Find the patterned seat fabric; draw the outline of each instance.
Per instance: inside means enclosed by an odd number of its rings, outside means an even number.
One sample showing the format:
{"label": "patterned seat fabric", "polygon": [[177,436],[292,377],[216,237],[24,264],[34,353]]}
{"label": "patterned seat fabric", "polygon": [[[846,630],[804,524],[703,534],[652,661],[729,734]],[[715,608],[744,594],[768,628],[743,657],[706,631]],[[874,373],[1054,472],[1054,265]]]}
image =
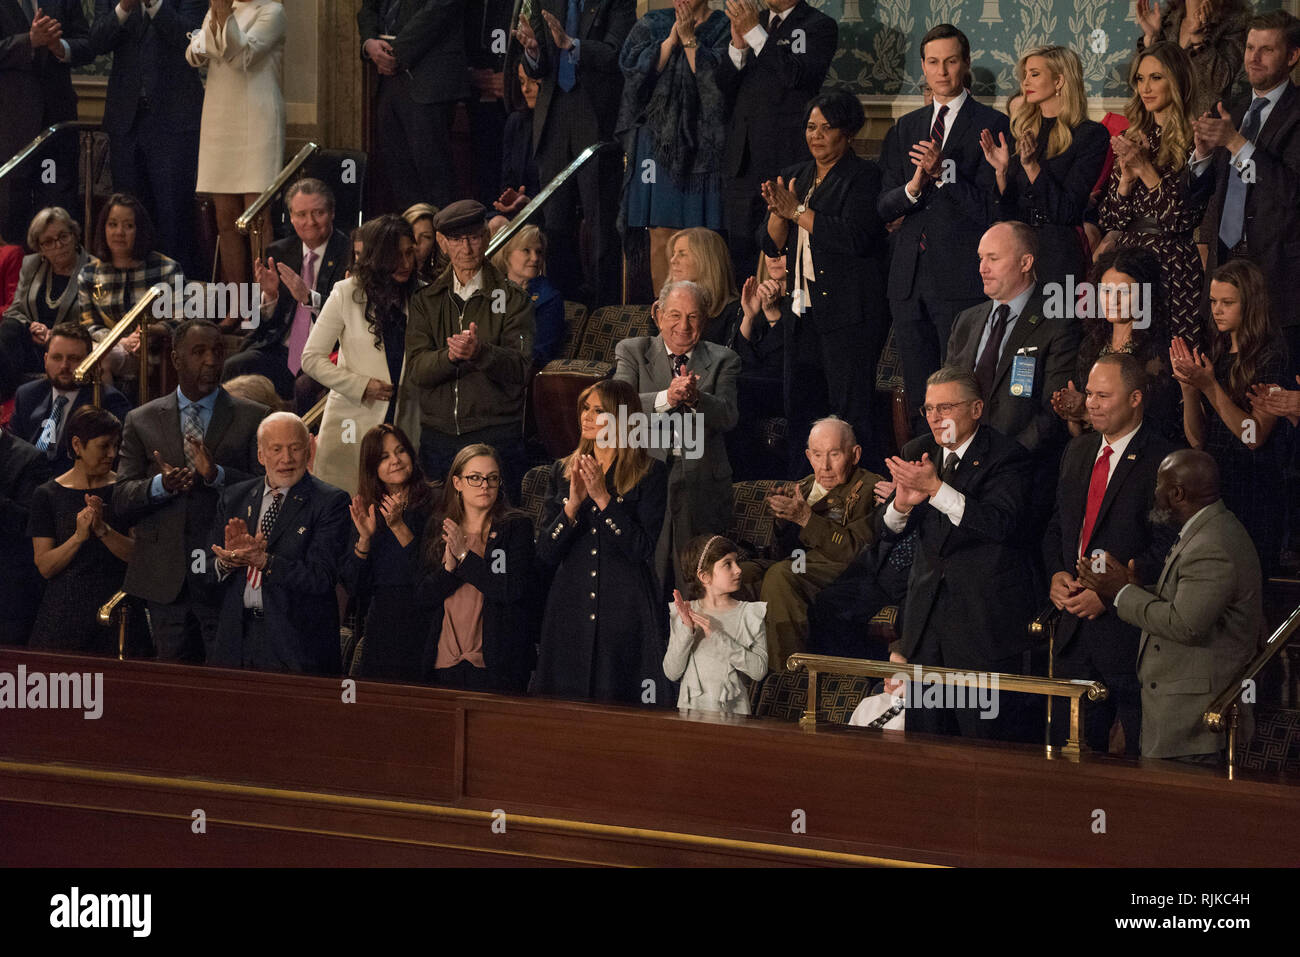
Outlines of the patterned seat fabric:
{"label": "patterned seat fabric", "polygon": [[896,344],[892,325],[876,367],[876,389],[885,392],[892,392],[903,387],[903,376],[900,356]]}
{"label": "patterned seat fabric", "polygon": [[613,374],[614,364],[610,361],[587,359],[566,358],[549,361],[540,371],[538,376],[559,375],[568,375],[588,377],[595,379],[603,379]]}
{"label": "patterned seat fabric", "polygon": [[[807,672],[790,672],[783,670],[768,675],[762,684],[754,711],[755,716],[798,722],[807,706]],[[827,674],[818,674],[818,690],[817,721],[846,724],[857,706],[879,679],[869,677]]]}
{"label": "patterned seat fabric", "polygon": [[583,327],[588,314],[586,306],[580,303],[565,300],[564,305],[566,331],[560,358],[573,358],[581,338]]}
{"label": "patterned seat fabric", "polygon": [[1235,755],[1236,766],[1245,770],[1300,774],[1300,710],[1278,709],[1255,709],[1255,735],[1246,747],[1238,749]]}
{"label": "patterned seat fabric", "polygon": [[525,475],[522,482],[520,508],[531,516],[533,521],[535,534],[539,534],[548,487],[550,465],[532,467]]}
{"label": "patterned seat fabric", "polygon": [[650,305],[626,305],[622,306],[605,306],[598,309],[589,316],[583,328],[579,344],[574,354],[575,359],[600,360],[613,364],[615,356],[615,348],[618,342],[627,338],[656,334]]}
{"label": "patterned seat fabric", "polygon": [[775,519],[766,503],[766,495],[782,487],[787,483],[779,480],[752,480],[733,483],[733,500],[731,524],[725,535],[743,549],[750,558],[776,558]]}

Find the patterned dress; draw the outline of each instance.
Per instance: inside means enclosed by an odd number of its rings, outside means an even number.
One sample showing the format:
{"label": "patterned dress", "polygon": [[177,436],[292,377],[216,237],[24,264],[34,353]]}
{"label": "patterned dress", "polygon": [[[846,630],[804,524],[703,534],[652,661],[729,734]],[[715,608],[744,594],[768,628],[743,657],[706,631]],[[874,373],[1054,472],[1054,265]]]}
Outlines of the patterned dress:
{"label": "patterned dress", "polygon": [[[1160,262],[1162,283],[1165,289],[1171,335],[1183,337],[1191,345],[1204,345],[1205,331],[1200,308],[1203,291],[1203,269],[1193,235],[1203,216],[1209,196],[1191,194],[1187,165],[1178,170],[1157,166],[1160,181],[1156,191],[1149,190],[1139,179],[1134,182],[1128,196],[1122,197],[1118,192],[1120,172],[1118,162],[1110,174],[1099,208],[1099,225],[1103,232],[1121,231],[1116,245],[1121,248],[1144,248],[1153,253]],[[1150,134],[1152,156],[1159,154],[1161,130],[1157,125]]]}

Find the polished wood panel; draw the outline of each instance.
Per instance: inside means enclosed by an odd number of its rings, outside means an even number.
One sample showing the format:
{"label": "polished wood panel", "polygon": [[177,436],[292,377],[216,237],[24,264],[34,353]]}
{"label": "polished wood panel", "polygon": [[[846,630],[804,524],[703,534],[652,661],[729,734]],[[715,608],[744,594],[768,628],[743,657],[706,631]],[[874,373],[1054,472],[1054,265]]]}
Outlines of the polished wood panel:
{"label": "polished wood panel", "polygon": [[[340,681],[0,650],[0,671],[103,671],[104,717],[87,721],[79,712],[0,710],[0,862],[34,864],[556,864],[1084,865],[1209,866],[1293,865],[1300,857],[1300,832],[1289,826],[1300,803],[1300,788],[1279,778],[1227,780],[1213,772],[1166,763],[1091,757],[1076,761],[1046,758],[1039,749],[825,726],[807,730],[780,721],[688,717],[670,712],[358,682],[356,704],[344,704]],[[197,807],[208,814],[208,834],[192,836],[190,814]],[[504,812],[506,833],[492,828]]]}

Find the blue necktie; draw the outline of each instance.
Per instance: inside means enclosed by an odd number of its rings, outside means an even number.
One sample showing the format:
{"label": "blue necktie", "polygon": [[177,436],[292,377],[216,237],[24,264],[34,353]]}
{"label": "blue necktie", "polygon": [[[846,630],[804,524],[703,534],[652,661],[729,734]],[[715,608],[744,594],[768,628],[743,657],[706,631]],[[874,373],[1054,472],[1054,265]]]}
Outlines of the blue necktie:
{"label": "blue necktie", "polygon": [[43,421],[40,436],[35,446],[38,451],[46,454],[49,459],[53,460],[56,456],[58,434],[69,399],[65,396],[60,395],[55,398],[51,415]]}
{"label": "blue necktie", "polygon": [[[1242,239],[1244,228],[1244,209],[1247,187],[1239,174],[1229,169],[1224,208],[1220,223],[1219,238],[1228,249],[1235,247]],[[1260,130],[1260,115],[1268,100],[1263,97],[1256,97],[1253,101],[1241,129],[1242,136],[1253,143]]]}
{"label": "blue necktie", "polygon": [[[557,81],[561,91],[570,92],[576,84],[576,69],[573,59],[573,50],[561,51]],[[571,37],[576,37],[578,33],[582,0],[568,0],[565,27],[565,32]]]}

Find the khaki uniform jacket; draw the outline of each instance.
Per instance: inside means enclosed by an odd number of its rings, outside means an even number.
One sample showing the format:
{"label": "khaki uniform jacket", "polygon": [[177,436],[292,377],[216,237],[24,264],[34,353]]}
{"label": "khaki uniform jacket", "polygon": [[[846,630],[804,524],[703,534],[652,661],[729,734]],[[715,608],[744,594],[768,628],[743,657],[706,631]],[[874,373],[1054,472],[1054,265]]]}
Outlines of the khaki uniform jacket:
{"label": "khaki uniform jacket", "polygon": [[[450,265],[436,281],[417,292],[410,301],[407,334],[406,378],[417,391],[422,427],[451,436],[507,424],[522,424],[534,332],[534,314],[527,294],[506,280],[488,261],[482,267],[483,286],[460,309],[453,298],[453,273]],[[482,349],[474,360],[452,362],[447,348],[447,338],[468,329],[475,322]]]}
{"label": "khaki uniform jacket", "polygon": [[[792,523],[778,522],[778,535],[787,552],[799,546],[806,551],[810,560],[814,558],[846,567],[862,550],[873,542],[875,537],[870,518],[874,505],[873,488],[883,477],[861,468],[855,468],[846,481],[833,489],[811,507],[812,514],[803,529]],[[811,493],[816,476],[808,475],[797,485],[805,500]],[[792,540],[797,529],[797,541]]]}

